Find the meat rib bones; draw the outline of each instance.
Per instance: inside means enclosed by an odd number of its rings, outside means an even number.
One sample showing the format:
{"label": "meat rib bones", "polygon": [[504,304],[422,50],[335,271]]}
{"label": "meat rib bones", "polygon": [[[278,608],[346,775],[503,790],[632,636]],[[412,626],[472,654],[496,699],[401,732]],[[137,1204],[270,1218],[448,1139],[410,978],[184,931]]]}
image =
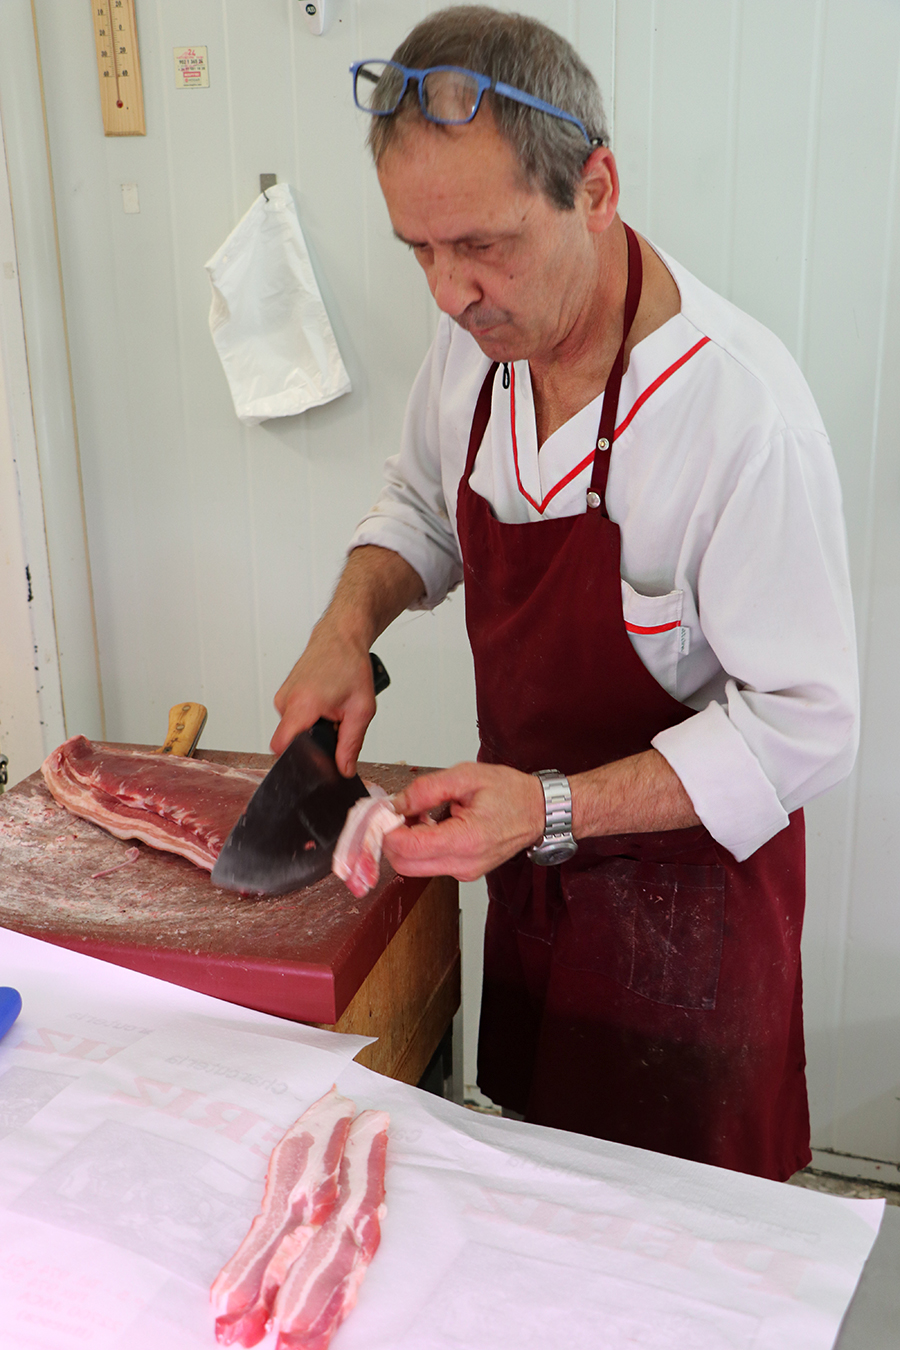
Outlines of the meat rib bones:
{"label": "meat rib bones", "polygon": [[154,848],[183,855],[200,868],[210,871],[230,831],[264,776],[264,770],[239,770],[216,763],[179,757],[174,758],[115,746],[95,745],[82,736],[74,736],[49,754],[41,771],[52,797],[72,813],[100,826],[119,839],[138,839]]}

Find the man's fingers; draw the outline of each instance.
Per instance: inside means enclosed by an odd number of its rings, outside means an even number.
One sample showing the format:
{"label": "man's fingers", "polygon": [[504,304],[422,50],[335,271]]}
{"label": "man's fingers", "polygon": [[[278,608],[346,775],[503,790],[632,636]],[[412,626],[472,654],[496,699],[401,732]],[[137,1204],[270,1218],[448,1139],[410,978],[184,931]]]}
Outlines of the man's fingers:
{"label": "man's fingers", "polygon": [[461,880],[471,880],[483,874],[478,859],[471,856],[475,842],[468,824],[454,817],[441,822],[400,827],[390,832],[384,839],[384,852],[395,871],[405,876],[432,875],[452,875]]}
{"label": "man's fingers", "polygon": [[352,776],[367,728],[376,710],[371,667],[367,652],[356,653],[341,645],[337,651],[320,643],[312,654],[308,648],[277,692],[274,703],[282,718],[271,740],[272,751],[279,755],[297,734],[309,729],[321,716],[339,725],[336,761],[344,776]]}
{"label": "man's fingers", "polygon": [[366,731],[375,711],[374,698],[371,707],[348,709],[338,727],[338,739],[335,757],[339,771],[346,777],[351,777],[356,773],[358,757]]}
{"label": "man's fingers", "polygon": [[393,804],[397,812],[408,817],[415,817],[446,802],[462,800],[474,787],[474,776],[471,770],[478,770],[478,765],[462,763],[446,770],[442,770],[420,776],[392,798]]}
{"label": "man's fingers", "polygon": [[450,818],[430,826],[411,824],[393,831],[385,840],[385,852],[396,871],[406,875],[446,874],[469,881],[491,870],[539,838],[544,815],[541,789],[535,778],[505,766],[465,763],[418,778],[393,799],[394,808],[411,821],[444,802],[450,802]]}
{"label": "man's fingers", "polygon": [[308,714],[303,706],[291,708],[283,716],[270,742],[270,748],[274,754],[279,755],[284,751],[297,734],[308,729],[316,719]]}

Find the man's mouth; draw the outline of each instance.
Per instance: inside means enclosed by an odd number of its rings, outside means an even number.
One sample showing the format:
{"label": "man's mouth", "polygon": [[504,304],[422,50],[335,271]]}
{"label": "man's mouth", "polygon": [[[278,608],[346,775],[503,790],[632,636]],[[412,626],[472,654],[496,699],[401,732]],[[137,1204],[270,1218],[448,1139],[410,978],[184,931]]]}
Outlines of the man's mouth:
{"label": "man's mouth", "polygon": [[454,319],[457,324],[476,338],[487,335],[490,331],[510,321],[510,317],[506,312],[475,308],[470,307]]}

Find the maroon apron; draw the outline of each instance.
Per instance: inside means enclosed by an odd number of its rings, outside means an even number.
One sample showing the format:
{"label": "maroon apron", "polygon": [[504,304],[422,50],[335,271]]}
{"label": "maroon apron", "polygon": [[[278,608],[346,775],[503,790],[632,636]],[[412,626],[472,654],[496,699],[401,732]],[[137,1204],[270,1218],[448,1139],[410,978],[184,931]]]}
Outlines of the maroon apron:
{"label": "maroon apron", "polygon": [[[800,943],[805,887],[803,813],[796,812],[787,827],[740,864],[702,828],[581,839],[576,856],[556,868],[533,866],[522,852],[489,875],[478,1084],[495,1102],[524,1114],[526,1120],[782,1180],[810,1161],[802,1018]],[[475,665],[481,760],[530,772],[547,767],[573,775],[649,748],[653,735],[693,715],[653,679],[635,652],[625,629],[621,597],[619,528],[606,516],[605,491],[611,450],[595,452],[591,487],[601,504],[580,515],[525,524],[502,524],[468,483],[490,414],[495,365],[478,396],[456,515],[464,567],[467,624]],[[613,444],[625,338],[607,384],[598,436]],[[640,296],[641,262],[636,236],[627,228],[629,251],[626,338]]]}

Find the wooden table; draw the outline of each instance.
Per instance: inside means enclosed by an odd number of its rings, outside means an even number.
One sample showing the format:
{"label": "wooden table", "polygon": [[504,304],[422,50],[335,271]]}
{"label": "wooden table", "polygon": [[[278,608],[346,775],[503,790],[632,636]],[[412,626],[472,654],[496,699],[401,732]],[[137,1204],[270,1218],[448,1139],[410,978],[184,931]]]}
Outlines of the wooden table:
{"label": "wooden table", "polygon": [[[365,1066],[407,1083],[417,1084],[449,1027],[460,1002],[460,968],[458,886],[451,878],[402,879],[384,862],[378,886],[360,901],[331,875],[306,889],[277,897],[245,898],[213,887],[208,874],[178,856],[118,840],[56,804],[37,772],[0,797],[0,925],[264,1012],[333,1029],[379,1037],[357,1057]],[[401,765],[361,764],[361,775],[393,793],[409,782],[418,770]],[[199,750],[195,757],[229,765],[269,768],[273,756]]]}

